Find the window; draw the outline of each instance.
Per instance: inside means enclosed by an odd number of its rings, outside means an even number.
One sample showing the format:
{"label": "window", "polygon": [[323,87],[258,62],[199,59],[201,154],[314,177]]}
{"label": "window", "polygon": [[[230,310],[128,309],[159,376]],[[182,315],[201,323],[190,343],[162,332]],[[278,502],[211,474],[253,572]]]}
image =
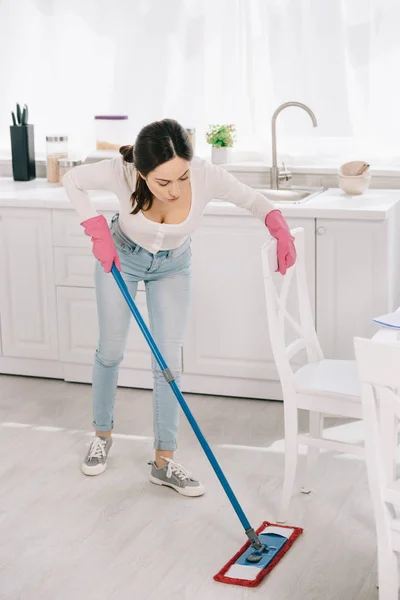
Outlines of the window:
{"label": "window", "polygon": [[129,114],[130,135],[123,143],[130,143],[143,125],[166,116],[178,119],[185,127],[196,127],[198,153],[207,152],[205,132],[209,123],[235,123],[238,129],[237,149],[241,157],[270,160],[271,147],[270,133],[272,113],[282,103],[293,99],[307,104],[315,113],[319,126],[315,130],[308,115],[298,108],[287,109],[279,116],[277,125],[279,158],[293,165],[320,164],[336,166],[342,161],[353,158],[367,160],[375,165],[400,166],[400,79],[397,74],[400,61],[400,4],[395,0],[167,0],[25,0],[20,7],[12,0],[0,2],[0,155],[10,155],[9,127],[16,102],[29,105],[30,122],[34,124],[37,155],[45,153],[45,135],[67,132],[71,148],[85,154],[94,149],[94,115],[104,113]]}

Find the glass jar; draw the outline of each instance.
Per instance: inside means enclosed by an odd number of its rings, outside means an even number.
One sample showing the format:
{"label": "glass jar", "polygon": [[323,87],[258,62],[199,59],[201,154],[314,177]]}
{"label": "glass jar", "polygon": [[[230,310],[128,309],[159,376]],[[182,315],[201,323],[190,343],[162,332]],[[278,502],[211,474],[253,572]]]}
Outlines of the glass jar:
{"label": "glass jar", "polygon": [[128,116],[124,115],[98,115],[94,117],[95,121],[96,150],[118,150],[122,146],[130,143],[130,133],[128,127]]}
{"label": "glass jar", "polygon": [[47,178],[50,183],[58,183],[59,179],[58,159],[64,157],[68,156],[68,136],[47,136],[46,139],[47,171]]}
{"label": "glass jar", "polygon": [[75,159],[67,157],[65,158],[59,158],[58,160],[59,180],[60,186],[62,183],[62,179],[65,174],[70,170],[75,167],[82,164],[82,161],[79,159]]}
{"label": "glass jar", "polygon": [[193,148],[193,152],[195,152],[196,136],[196,132],[195,128],[186,128],[186,131],[187,133]]}

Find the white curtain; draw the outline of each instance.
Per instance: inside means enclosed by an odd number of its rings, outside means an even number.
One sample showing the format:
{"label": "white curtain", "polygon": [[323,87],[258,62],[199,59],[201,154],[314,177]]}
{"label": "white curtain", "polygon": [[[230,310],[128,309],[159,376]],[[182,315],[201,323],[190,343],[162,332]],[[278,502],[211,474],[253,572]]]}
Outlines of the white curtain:
{"label": "white curtain", "polygon": [[39,155],[45,151],[45,135],[67,132],[72,150],[85,154],[94,148],[94,114],[119,113],[129,115],[129,144],[145,123],[168,116],[178,119],[185,127],[196,127],[198,153],[206,153],[205,132],[209,123],[235,123],[238,131],[236,157],[269,160],[271,116],[279,104],[292,100],[303,102],[313,110],[318,120],[318,128],[314,129],[308,114],[297,108],[286,109],[278,119],[278,155],[290,164],[337,166],[340,161],[352,158],[369,160],[374,166],[400,166],[400,79],[398,73],[400,62],[400,2],[396,0],[113,0],[0,0],[0,156],[10,155],[9,127],[16,102],[29,104],[30,122],[35,125],[36,150]]}

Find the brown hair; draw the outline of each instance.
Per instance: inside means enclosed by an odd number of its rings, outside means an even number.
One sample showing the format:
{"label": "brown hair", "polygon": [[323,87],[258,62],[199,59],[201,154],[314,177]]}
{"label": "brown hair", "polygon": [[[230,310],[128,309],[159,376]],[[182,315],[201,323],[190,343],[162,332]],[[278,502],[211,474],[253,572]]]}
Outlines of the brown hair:
{"label": "brown hair", "polygon": [[137,172],[135,189],[131,197],[131,201],[133,208],[132,214],[136,214],[142,210],[149,210],[153,202],[153,196],[144,178],[152,171],[160,165],[172,159],[177,156],[190,162],[193,157],[193,149],[186,130],[176,121],[171,119],[166,119],[154,122],[144,127],[139,133],[133,146],[128,145],[122,146],[119,150],[126,162],[134,163]]}

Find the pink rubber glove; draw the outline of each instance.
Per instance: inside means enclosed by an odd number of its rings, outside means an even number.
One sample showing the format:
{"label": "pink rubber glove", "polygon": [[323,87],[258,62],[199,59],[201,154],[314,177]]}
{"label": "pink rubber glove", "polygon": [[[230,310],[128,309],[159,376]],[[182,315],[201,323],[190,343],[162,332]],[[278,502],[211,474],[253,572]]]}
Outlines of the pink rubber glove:
{"label": "pink rubber glove", "polygon": [[267,214],[265,220],[265,224],[272,236],[277,239],[277,253],[278,267],[275,271],[279,271],[282,275],[286,274],[287,269],[294,265],[296,258],[296,250],[294,244],[294,239],[290,232],[289,227],[280,210],[274,209]]}
{"label": "pink rubber glove", "polygon": [[84,228],[85,234],[91,237],[93,245],[92,251],[94,255],[101,263],[106,273],[110,272],[114,261],[119,272],[121,267],[119,258],[112,237],[107,221],[103,215],[98,215],[87,220],[81,223]]}

